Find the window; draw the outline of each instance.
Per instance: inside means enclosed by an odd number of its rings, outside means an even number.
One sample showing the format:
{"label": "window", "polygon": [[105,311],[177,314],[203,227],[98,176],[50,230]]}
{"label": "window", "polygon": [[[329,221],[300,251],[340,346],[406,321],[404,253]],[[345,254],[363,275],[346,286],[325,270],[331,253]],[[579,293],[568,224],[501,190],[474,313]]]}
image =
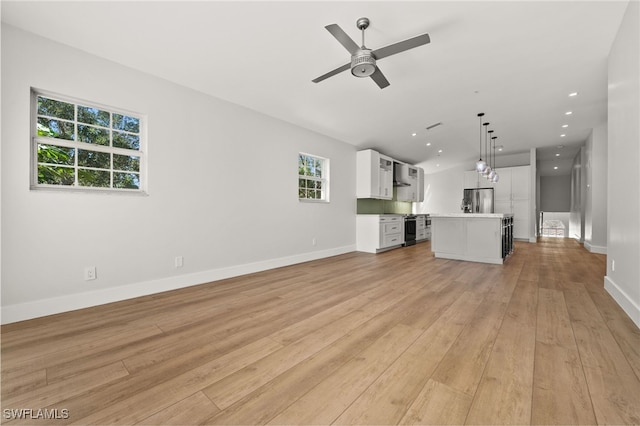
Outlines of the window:
{"label": "window", "polygon": [[328,194],[329,190],[329,160],[327,159],[314,156],[308,154],[300,153],[298,156],[298,190],[299,200],[312,201],[322,201],[329,202]]}
{"label": "window", "polygon": [[33,118],[32,129],[33,135],[32,188],[64,188],[142,192],[145,186],[144,177],[145,157],[144,150],[143,121],[141,116],[90,103],[33,91]]}

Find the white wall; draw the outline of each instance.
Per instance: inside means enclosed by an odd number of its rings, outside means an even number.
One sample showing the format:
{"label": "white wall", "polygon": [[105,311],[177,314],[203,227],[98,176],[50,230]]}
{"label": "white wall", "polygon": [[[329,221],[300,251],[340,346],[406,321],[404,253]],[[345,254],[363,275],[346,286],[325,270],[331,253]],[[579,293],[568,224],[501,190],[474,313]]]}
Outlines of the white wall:
{"label": "white wall", "polygon": [[[461,212],[461,207],[464,183],[464,168],[453,168],[444,171],[425,175],[425,193],[424,202],[416,203],[414,209],[414,213],[456,213]],[[423,167],[426,165],[417,164],[417,166]]]}
{"label": "white wall", "polygon": [[[609,55],[608,70],[608,188],[607,215],[608,219],[607,254],[607,273],[604,286],[640,328],[640,246],[640,168],[640,126],[639,122],[640,112],[640,2],[630,1],[620,28]],[[612,265],[615,260],[615,271]]]}
{"label": "white wall", "polygon": [[571,204],[571,178],[570,174],[565,176],[539,176],[540,186],[539,196],[540,198],[540,211],[547,212],[569,212]]}
{"label": "white wall", "polygon": [[[8,322],[122,299],[355,250],[355,147],[194,91],[5,25],[2,29],[2,321]],[[29,190],[30,117],[29,98],[33,87],[148,115],[148,196],[114,195]],[[297,153],[303,151],[331,159],[331,202],[327,204],[300,203],[297,198]],[[83,281],[84,266],[96,265],[98,280]],[[184,268],[174,268],[174,256],[184,256]]]}
{"label": "white wall", "polygon": [[584,218],[585,186],[584,182],[586,181],[584,170],[584,148],[583,146],[574,158],[571,173],[571,193],[570,216],[570,224],[568,236],[584,243]]}
{"label": "white wall", "polygon": [[603,124],[594,128],[585,144],[585,174],[586,180],[584,184],[585,198],[585,223],[584,246],[591,252],[606,254],[607,234],[607,145],[607,125]]}

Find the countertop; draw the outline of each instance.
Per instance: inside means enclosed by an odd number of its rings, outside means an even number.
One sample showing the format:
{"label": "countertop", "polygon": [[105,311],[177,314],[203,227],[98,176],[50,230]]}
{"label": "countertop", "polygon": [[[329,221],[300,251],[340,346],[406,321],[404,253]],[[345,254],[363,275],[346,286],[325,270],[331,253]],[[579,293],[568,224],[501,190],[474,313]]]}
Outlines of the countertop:
{"label": "countertop", "polygon": [[463,218],[467,217],[484,218],[498,218],[513,217],[513,213],[452,213],[440,214],[434,213],[430,215],[432,219],[433,218],[441,217],[446,218]]}
{"label": "countertop", "polygon": [[403,217],[410,216],[430,216],[430,214],[428,213],[415,213],[417,214],[409,213],[359,213],[358,216],[399,216]]}

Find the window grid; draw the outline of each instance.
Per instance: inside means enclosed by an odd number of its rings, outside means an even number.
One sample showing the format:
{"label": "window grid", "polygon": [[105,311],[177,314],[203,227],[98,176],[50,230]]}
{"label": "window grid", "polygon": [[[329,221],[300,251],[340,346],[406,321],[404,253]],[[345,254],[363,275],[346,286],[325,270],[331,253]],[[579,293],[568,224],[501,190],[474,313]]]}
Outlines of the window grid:
{"label": "window grid", "polygon": [[34,155],[32,181],[32,188],[68,188],[90,190],[104,190],[136,192],[143,192],[145,157],[143,149],[144,143],[144,121],[139,115],[120,111],[112,108],[33,90],[34,115],[33,135],[33,147]]}
{"label": "window grid", "polygon": [[298,196],[299,200],[310,201],[328,201],[328,185],[329,163],[328,159],[323,158],[307,154],[301,153],[298,156]]}

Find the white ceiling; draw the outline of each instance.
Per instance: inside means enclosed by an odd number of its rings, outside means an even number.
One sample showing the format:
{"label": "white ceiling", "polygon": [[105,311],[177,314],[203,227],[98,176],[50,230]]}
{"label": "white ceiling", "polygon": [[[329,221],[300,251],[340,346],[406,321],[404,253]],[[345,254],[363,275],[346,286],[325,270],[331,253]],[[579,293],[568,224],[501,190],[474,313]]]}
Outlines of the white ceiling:
{"label": "white ceiling", "polygon": [[[592,128],[607,121],[607,56],[629,1],[383,1],[323,1],[247,2],[181,1],[39,2],[3,0],[2,21],[43,36],[335,138],[362,148],[375,148],[399,160],[414,163],[426,161],[428,173],[461,164],[473,166],[479,151],[479,122],[476,113],[483,112],[507,158],[539,147],[538,159],[550,159],[541,166],[542,174],[569,174],[572,159]],[[381,91],[370,78],[358,79],[347,71],[316,84],[310,80],[350,61],[349,54],[323,27],[336,22],[360,45],[360,33],[354,22],[363,15],[372,21],[366,32],[366,46],[375,49],[427,32],[432,43],[383,59],[378,64],[392,85]],[[439,121],[444,124],[428,132],[425,128]],[[579,96],[567,96],[577,90]],[[560,168],[554,172],[554,161]]]}

